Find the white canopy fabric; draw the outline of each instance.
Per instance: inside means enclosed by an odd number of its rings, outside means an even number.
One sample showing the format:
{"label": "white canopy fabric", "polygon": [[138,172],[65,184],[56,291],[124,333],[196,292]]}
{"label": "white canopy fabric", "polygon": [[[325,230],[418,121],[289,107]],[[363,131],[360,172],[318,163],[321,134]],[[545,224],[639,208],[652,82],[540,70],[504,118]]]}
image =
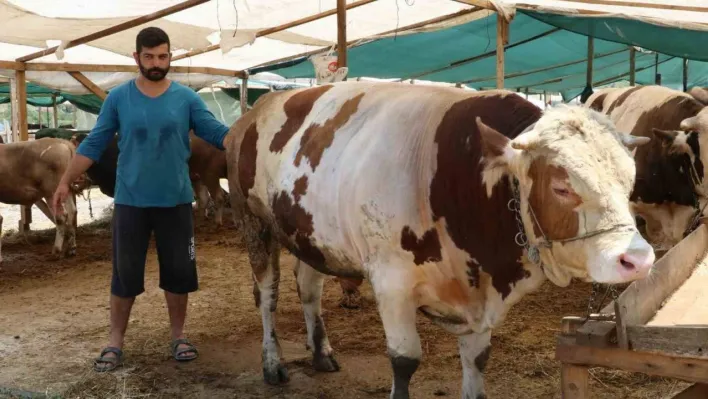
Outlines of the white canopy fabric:
{"label": "white canopy fabric", "polygon": [[[135,65],[132,56],[137,32],[145,26],[159,26],[169,33],[175,55],[221,42],[223,49],[176,61],[172,65],[206,66],[237,70],[245,69],[274,60],[313,50],[331,48],[337,41],[336,15],[331,16],[264,37],[254,39],[255,32],[336,8],[336,0],[212,0],[206,3],[131,29],[55,54],[40,58],[34,61]],[[0,60],[13,60],[23,55],[107,28],[135,17],[148,14],[178,4],[183,0],[0,0]],[[643,5],[650,3],[658,6],[633,7],[621,5],[632,0],[510,0],[491,0],[494,5],[512,14],[514,7],[568,14],[602,12],[625,18],[633,18],[659,24],[708,30],[708,12],[672,10],[665,7],[675,5],[708,8],[708,0],[642,0]],[[443,0],[380,0],[347,11],[347,40],[369,38],[383,32],[472,8],[463,1]],[[27,78],[40,84],[77,93],[88,93],[86,89],[65,73],[27,72]],[[105,90],[135,75],[123,73],[85,73]],[[181,76],[172,73],[171,78],[197,86],[226,80],[222,77],[192,74]],[[488,10],[417,30],[437,29],[488,15]],[[0,71],[0,77],[7,77],[12,71]]]}

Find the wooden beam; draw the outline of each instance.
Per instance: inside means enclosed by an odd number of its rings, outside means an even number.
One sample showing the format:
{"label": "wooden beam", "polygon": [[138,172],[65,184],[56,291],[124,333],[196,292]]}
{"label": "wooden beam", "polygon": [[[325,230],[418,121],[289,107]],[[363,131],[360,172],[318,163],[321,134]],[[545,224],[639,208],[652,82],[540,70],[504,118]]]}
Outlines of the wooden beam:
{"label": "wooden beam", "polygon": [[337,52],[338,68],[347,67],[347,29],[346,22],[347,24],[346,11],[346,0],[337,0],[337,32],[338,30]]}
{"label": "wooden beam", "polygon": [[[351,48],[352,45],[357,44],[357,45],[370,42],[378,39],[379,36],[415,29],[429,25],[442,22],[482,10],[478,6],[476,8],[465,10],[420,22],[395,29],[376,34],[367,38],[352,40],[347,42],[347,48]],[[248,69],[258,68],[273,65],[284,62],[328,51],[330,47],[326,47],[274,60],[259,64]]]}
{"label": "wooden beam", "polygon": [[681,5],[664,4],[643,2],[637,2],[635,1],[631,2],[623,0],[561,0],[559,1],[578,3],[615,6],[632,7],[646,8],[670,10],[698,12],[708,12],[708,7]]}
{"label": "wooden beam", "polygon": [[677,325],[665,326],[643,325],[632,325],[627,327],[627,336],[633,350],[648,352],[656,352],[695,358],[708,359],[708,328],[703,325],[691,326]]}
{"label": "wooden beam", "polygon": [[488,0],[452,0],[454,1],[463,4],[479,7],[490,10],[496,11],[496,8],[492,2]]}
{"label": "wooden beam", "polygon": [[[509,79],[528,75],[574,65],[586,62],[587,58],[584,57],[579,59],[572,61],[526,71],[507,74],[505,75],[505,79]],[[473,79],[461,82],[463,84],[469,84],[490,81],[495,79],[496,75],[486,77]],[[598,59],[603,58],[608,56],[618,54],[628,50],[626,49],[622,49],[597,55],[593,58]]]}
{"label": "wooden beam", "polygon": [[240,96],[240,104],[241,116],[243,116],[248,110],[248,77],[246,77],[241,79]]}
{"label": "wooden beam", "polygon": [[696,382],[708,383],[708,360],[698,359],[690,359],[678,356],[664,355],[635,351],[627,351],[615,348],[603,348],[587,347],[573,344],[573,339],[559,335],[555,358],[562,363],[586,366],[598,366],[632,372],[638,372],[650,375],[667,377]]}
{"label": "wooden beam", "polygon": [[[410,79],[416,79],[425,76],[461,66],[494,56],[497,54],[497,50],[495,50],[465,59],[454,62],[446,66],[433,70],[427,71],[411,76],[403,78],[397,81],[402,81]],[[504,49],[507,50],[533,41],[562,30],[559,28],[554,28],[547,31],[529,38],[510,44],[506,45]]]}
{"label": "wooden beam", "polygon": [[26,76],[24,71],[16,71],[15,73],[16,99],[17,103],[12,105],[18,109],[18,115],[17,113],[19,128],[19,141],[28,141],[29,136],[28,135],[27,108]]}
{"label": "wooden beam", "polygon": [[593,69],[594,47],[594,40],[592,36],[588,36],[587,41],[587,58],[586,87],[592,87],[593,77]]}
{"label": "wooden beam", "polygon": [[67,73],[69,73],[73,78],[79,82],[86,88],[94,94],[98,96],[101,100],[105,100],[107,96],[107,93],[80,72],[71,71]]}
{"label": "wooden beam", "polygon": [[12,136],[12,142],[18,142],[20,139],[20,130],[21,132],[20,123],[20,112],[18,102],[18,96],[16,80],[16,74],[14,78],[10,78],[11,114]]}
{"label": "wooden beam", "polygon": [[[337,7],[308,17],[303,18],[287,23],[273,27],[257,31],[255,35],[256,38],[265,36],[314,21],[337,14]],[[220,44],[215,44],[202,49],[198,49],[173,57],[172,60],[175,61],[213,51],[220,48]],[[346,10],[356,8],[373,2],[377,0],[359,0],[345,6]]]}
{"label": "wooden beam", "polygon": [[635,46],[630,46],[630,71],[629,80],[630,86],[634,86],[636,83],[636,71],[635,73],[636,65],[636,51],[634,47]]}
{"label": "wooden beam", "polygon": [[[119,24],[88,35],[69,41],[63,49],[66,49],[90,42],[128,29],[156,20],[165,16],[173,14],[207,2],[208,0],[188,0],[170,7]],[[56,52],[59,46],[56,46],[43,50],[18,58],[17,62],[25,62],[51,54]]]}
{"label": "wooden beam", "polygon": [[12,61],[6,61],[0,60],[0,68],[3,69],[9,69],[17,71],[17,70],[21,71],[25,70],[25,64],[20,62]]}
{"label": "wooden beam", "polygon": [[688,67],[688,59],[684,58],[683,61],[683,91],[686,92],[688,91],[688,72],[689,74]]}
{"label": "wooden beam", "polygon": [[496,89],[504,89],[505,47],[508,43],[508,23],[500,13],[497,13],[497,36],[496,59]]}

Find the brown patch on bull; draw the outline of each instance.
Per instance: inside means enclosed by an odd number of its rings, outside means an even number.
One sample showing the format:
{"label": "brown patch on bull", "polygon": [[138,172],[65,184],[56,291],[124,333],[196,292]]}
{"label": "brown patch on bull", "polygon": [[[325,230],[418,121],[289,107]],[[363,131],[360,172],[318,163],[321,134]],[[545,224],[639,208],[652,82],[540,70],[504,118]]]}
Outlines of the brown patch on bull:
{"label": "brown patch on bull", "polygon": [[598,95],[593,101],[593,102],[589,104],[589,108],[590,108],[601,113],[604,105],[604,101],[607,96],[607,93],[605,93]]}
{"label": "brown patch on bull", "polygon": [[349,121],[350,118],[358,109],[359,104],[365,93],[362,93],[353,98],[346,101],[334,117],[325,121],[322,125],[314,123],[307,128],[302,137],[300,143],[300,147],[295,158],[295,165],[299,167],[303,156],[308,158],[313,171],[315,170],[318,165],[325,150],[330,146],[333,141],[336,131]]}
{"label": "brown patch on bull", "polygon": [[279,226],[289,237],[297,232],[305,235],[309,237],[314,231],[312,216],[303,208],[298,203],[294,203],[288,194],[284,190],[275,196],[272,202],[272,208]]}
{"label": "brown patch on bull", "polygon": [[427,231],[419,238],[418,238],[416,234],[409,226],[405,226],[402,231],[401,236],[401,247],[405,250],[413,253],[414,257],[414,261],[418,266],[426,262],[437,262],[442,261],[441,246],[437,230],[434,227]]}
{"label": "brown patch on bull", "polygon": [[238,163],[238,173],[239,181],[244,197],[248,198],[248,192],[255,185],[258,134],[256,123],[255,120],[245,132],[240,148]]}
{"label": "brown patch on bull", "polygon": [[578,234],[579,226],[579,215],[573,209],[583,202],[574,192],[568,193],[572,201],[564,202],[555,195],[551,184],[552,180],[568,180],[568,173],[562,168],[546,164],[544,157],[533,161],[529,170],[529,175],[533,181],[529,199],[529,203],[539,222],[544,228],[543,232],[539,231],[538,225],[534,223],[534,230],[537,236],[542,237],[544,233],[547,238],[554,240],[560,240],[574,237]]}
{"label": "brown patch on bull", "polygon": [[306,193],[308,185],[308,177],[303,175],[295,181],[294,185],[293,194],[296,203],[299,203],[301,197]]}
{"label": "brown patch on bull", "polygon": [[522,258],[522,249],[515,243],[514,238],[518,231],[515,216],[507,207],[511,192],[508,180],[503,178],[493,189],[491,197],[487,196],[481,177],[483,167],[480,163],[482,146],[475,118],[479,116],[484,123],[510,139],[514,138],[541,117],[541,110],[517,94],[474,96],[454,104],[444,116],[436,132],[435,141],[438,145],[437,168],[430,187],[430,201],[434,222],[444,217],[447,232],[456,246],[466,252],[480,264],[468,263],[470,270],[468,274],[478,281],[479,267],[491,276],[493,286],[505,299],[510,293],[513,285],[529,275],[518,260]]}
{"label": "brown patch on bull", "polygon": [[637,86],[627,90],[617,97],[611,104],[606,112],[607,115],[610,115],[614,109],[621,106],[632,94],[641,90],[645,86]]}
{"label": "brown patch on bull", "polygon": [[284,111],[287,118],[280,130],[274,135],[269,147],[270,152],[281,152],[291,138],[300,128],[304,122],[305,118],[309,115],[316,101],[324,94],[334,86],[326,85],[307,89],[295,94],[286,101],[284,105]]}

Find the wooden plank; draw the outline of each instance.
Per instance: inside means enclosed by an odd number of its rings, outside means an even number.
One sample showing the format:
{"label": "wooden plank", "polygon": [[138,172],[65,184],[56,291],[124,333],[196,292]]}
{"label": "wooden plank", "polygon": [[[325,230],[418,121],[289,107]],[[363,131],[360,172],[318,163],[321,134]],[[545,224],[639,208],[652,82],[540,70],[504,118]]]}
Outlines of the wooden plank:
{"label": "wooden plank", "polygon": [[666,353],[686,357],[708,359],[708,327],[704,325],[688,326],[653,326],[636,325],[632,326],[627,326],[627,336],[633,350],[656,353]]}
{"label": "wooden plank", "polygon": [[[37,62],[24,64],[27,71],[54,71],[69,72],[73,71],[84,72],[123,72],[138,73],[138,65],[109,65],[87,64],[61,63],[49,63]],[[170,72],[175,73],[200,73],[214,75],[219,75],[237,77],[241,77],[245,74],[241,71],[218,68],[191,66],[170,66]],[[2,68],[2,61],[0,61],[0,68]]]}
{"label": "wooden plank", "polygon": [[0,69],[22,70],[26,69],[25,68],[25,64],[20,62],[12,61],[6,61],[0,60]]}
{"label": "wooden plank", "polygon": [[[147,15],[136,18],[130,20],[102,30],[70,41],[66,45],[63,49],[66,49],[90,42],[149,22],[190,8],[207,2],[210,0],[188,0],[170,7],[157,11]],[[25,62],[51,54],[56,52],[59,46],[55,46],[50,48],[43,50],[18,58],[16,61],[21,62]]]}
{"label": "wooden plank", "polygon": [[590,398],[589,393],[589,369],[586,367],[570,364],[561,364],[561,394],[563,399],[586,399]]}
{"label": "wooden plank", "polygon": [[508,25],[507,23],[501,14],[497,13],[497,36],[496,59],[496,89],[503,89],[504,87],[505,46],[508,42]]}
{"label": "wooden plank", "polygon": [[[708,250],[708,228],[702,223],[698,228],[672,248],[655,264],[651,273],[646,278],[632,282],[619,296],[617,300],[620,304],[631,310],[626,316],[624,321],[628,328],[633,325],[645,324],[653,317],[664,301],[672,293],[685,281]],[[614,304],[610,303],[600,313],[614,313]]]}
{"label": "wooden plank", "polygon": [[[258,31],[255,36],[256,38],[265,36],[314,21],[337,14],[337,8],[335,8],[287,23]],[[198,49],[173,57],[172,60],[175,61],[213,51],[220,48],[220,44],[215,44],[202,49]],[[359,0],[344,6],[347,9],[353,9],[373,2],[377,0]]]}
{"label": "wooden plank", "polygon": [[708,291],[705,290],[708,285],[708,257],[704,256],[698,263],[690,275],[668,298],[664,300],[661,307],[649,321],[645,324],[649,326],[667,326],[708,325]]}
{"label": "wooden plank", "polygon": [[613,345],[613,341],[616,337],[616,327],[614,322],[608,321],[596,321],[590,320],[577,329],[576,334],[576,343],[580,345],[596,347],[608,347]]}
{"label": "wooden plank", "polygon": [[698,359],[689,359],[677,356],[665,355],[635,351],[627,351],[615,348],[598,348],[575,345],[572,338],[559,336],[555,359],[564,363],[588,366],[599,366],[633,372],[640,372],[650,375],[674,378],[694,382],[708,383],[708,360]]}
{"label": "wooden plank", "polygon": [[630,63],[629,80],[630,86],[634,86],[636,81],[635,77],[636,75],[636,51],[635,49],[632,45],[629,50],[630,50]]}
{"label": "wooden plank", "polygon": [[490,10],[496,11],[496,8],[492,2],[488,0],[453,0],[453,1],[464,4],[479,7]]}
{"label": "wooden plank", "polygon": [[708,398],[708,385],[699,383],[695,383],[673,397],[673,399],[703,399]]}
{"label": "wooden plank", "polygon": [[616,332],[617,344],[620,349],[629,350],[629,344],[627,331],[627,327],[625,321],[627,313],[627,309],[625,305],[621,305],[618,301],[613,301],[614,304]]}
{"label": "wooden plank", "polygon": [[11,108],[12,142],[18,142],[20,138],[20,112],[18,104],[18,96],[17,89],[16,78],[11,78],[10,81]]}
{"label": "wooden plank", "polygon": [[347,32],[346,25],[347,21],[346,14],[346,0],[337,0],[337,30],[338,34],[337,47],[337,54],[338,68],[347,67]]}
{"label": "wooden plank", "polygon": [[562,334],[575,336],[577,329],[585,322],[585,318],[574,316],[567,316],[562,319]]}
{"label": "wooden plank", "polygon": [[103,100],[105,100],[107,96],[107,93],[89,79],[86,76],[79,72],[68,72],[74,79],[80,82],[83,86]]}

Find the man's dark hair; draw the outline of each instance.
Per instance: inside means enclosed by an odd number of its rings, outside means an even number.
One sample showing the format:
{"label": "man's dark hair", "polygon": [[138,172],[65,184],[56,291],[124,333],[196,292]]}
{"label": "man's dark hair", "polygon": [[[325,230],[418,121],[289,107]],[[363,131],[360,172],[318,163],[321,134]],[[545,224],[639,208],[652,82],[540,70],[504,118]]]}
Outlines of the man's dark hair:
{"label": "man's dark hair", "polygon": [[161,29],[157,27],[147,27],[139,32],[136,38],[136,52],[140,53],[143,47],[151,48],[156,47],[162,44],[167,43],[168,47],[170,46],[170,41],[168,35]]}

